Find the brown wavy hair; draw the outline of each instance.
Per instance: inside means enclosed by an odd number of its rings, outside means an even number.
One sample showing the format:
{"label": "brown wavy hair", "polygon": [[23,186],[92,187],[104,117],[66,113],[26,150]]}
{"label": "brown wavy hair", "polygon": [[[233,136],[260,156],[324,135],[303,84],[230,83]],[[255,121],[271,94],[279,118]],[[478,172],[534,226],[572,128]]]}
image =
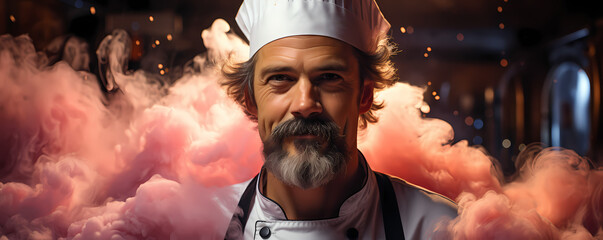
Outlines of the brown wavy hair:
{"label": "brown wavy hair", "polygon": [[[374,81],[374,92],[379,91],[396,83],[398,80],[397,70],[392,62],[391,57],[397,53],[397,46],[388,38],[382,39],[373,53],[364,53],[356,48],[356,54],[359,64],[361,84],[366,79]],[[256,54],[247,61],[240,63],[232,63],[227,61],[222,68],[222,73],[224,77],[220,84],[226,88],[227,94],[236,101],[240,105],[247,116],[254,121],[258,119],[248,111],[245,102],[246,95],[253,100],[252,104],[256,105],[253,90],[253,79],[257,54]],[[383,102],[373,101],[369,111],[360,115],[359,120],[359,129],[365,129],[368,123],[376,123],[379,119],[374,113],[385,106]]]}

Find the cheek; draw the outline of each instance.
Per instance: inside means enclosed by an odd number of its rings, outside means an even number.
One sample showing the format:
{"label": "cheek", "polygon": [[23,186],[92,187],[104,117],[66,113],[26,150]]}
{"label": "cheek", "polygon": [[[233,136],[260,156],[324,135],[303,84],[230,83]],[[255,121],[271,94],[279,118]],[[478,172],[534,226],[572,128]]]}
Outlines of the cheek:
{"label": "cheek", "polygon": [[264,140],[271,134],[272,129],[278,125],[285,116],[287,112],[289,103],[285,95],[281,95],[271,94],[269,90],[265,87],[261,86],[255,86],[257,90],[254,94],[256,102],[258,114],[258,130],[260,134],[261,139]]}
{"label": "cheek", "polygon": [[349,124],[357,122],[358,110],[358,103],[355,96],[358,95],[351,92],[347,93],[328,93],[321,95],[322,102],[324,109],[333,119],[340,127],[353,127]]}

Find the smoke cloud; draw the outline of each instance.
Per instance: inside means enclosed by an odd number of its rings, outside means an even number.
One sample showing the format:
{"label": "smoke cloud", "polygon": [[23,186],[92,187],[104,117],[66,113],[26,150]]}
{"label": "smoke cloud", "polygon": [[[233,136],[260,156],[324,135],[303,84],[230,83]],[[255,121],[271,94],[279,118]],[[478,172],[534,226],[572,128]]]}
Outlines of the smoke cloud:
{"label": "smoke cloud", "polygon": [[[226,186],[245,181],[258,172],[261,165],[260,141],[254,126],[217,84],[217,71],[207,63],[207,56],[200,56],[189,64],[198,70],[185,75],[170,87],[141,71],[128,72],[123,64],[130,43],[124,31],[115,31],[102,41],[98,51],[100,65],[105,75],[101,82],[91,73],[75,71],[63,61],[50,66],[45,56],[36,52],[28,36],[13,37],[5,35],[0,38],[0,108],[0,152],[2,161],[0,180],[0,236],[12,239],[54,239],[58,238],[95,239],[191,238],[214,239],[222,238],[237,202],[234,195],[238,189]],[[100,87],[107,87],[108,94],[103,94]]]}
{"label": "smoke cloud", "polygon": [[[194,58],[188,65],[184,75],[173,84],[166,84],[157,77],[142,71],[130,71],[126,67],[130,41],[125,32],[117,30],[103,40],[98,48],[100,79],[72,61],[88,57],[76,55],[57,62],[36,51],[28,36],[0,36],[0,188],[0,239],[222,239],[237,201],[235,195],[243,185],[233,185],[250,179],[262,167],[261,144],[255,127],[218,84],[220,65],[227,59],[245,59],[248,48],[240,38],[228,32],[230,28],[224,20],[219,19],[202,34],[208,52]],[[387,106],[379,112],[380,121],[360,133],[359,145],[373,169],[391,174],[445,195],[459,203],[459,217],[442,223],[434,234],[440,239],[603,239],[603,175],[600,169],[590,169],[587,161],[570,150],[530,147],[518,157],[518,173],[510,183],[504,181],[496,161],[483,150],[464,141],[452,144],[453,131],[449,124],[441,120],[421,117],[419,107],[424,105],[422,88],[400,83],[379,93],[378,99],[385,100]],[[77,48],[86,44],[72,44]]]}

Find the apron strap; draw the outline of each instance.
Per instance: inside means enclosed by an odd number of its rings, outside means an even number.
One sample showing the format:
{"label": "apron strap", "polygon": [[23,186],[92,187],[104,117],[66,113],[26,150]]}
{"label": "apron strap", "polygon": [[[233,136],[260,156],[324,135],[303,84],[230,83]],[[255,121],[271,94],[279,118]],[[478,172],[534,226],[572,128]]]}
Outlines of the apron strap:
{"label": "apron strap", "polygon": [[[232,217],[225,239],[239,239],[243,236],[246,224],[248,220],[250,212],[250,208],[252,200],[255,195],[256,191],[256,186],[258,179],[259,174],[252,179],[246,188],[242,195],[238,204],[238,207]],[[235,224],[239,222],[241,224]]]}
{"label": "apron strap", "polygon": [[404,234],[403,228],[400,216],[399,211],[397,200],[393,186],[389,177],[383,173],[375,172],[375,175],[377,180],[379,191],[382,210],[383,221],[385,230],[386,239],[405,239]]}

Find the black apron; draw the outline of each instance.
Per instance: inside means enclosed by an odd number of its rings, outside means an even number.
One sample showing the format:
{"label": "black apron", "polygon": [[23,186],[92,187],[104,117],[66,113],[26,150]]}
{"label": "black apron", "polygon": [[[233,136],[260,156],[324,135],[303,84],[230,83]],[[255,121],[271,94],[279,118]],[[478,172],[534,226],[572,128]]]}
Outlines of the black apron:
{"label": "black apron", "polygon": [[[381,206],[386,238],[388,240],[392,240],[405,239],[401,220],[398,207],[397,200],[393,186],[389,177],[383,173],[375,172],[376,177],[379,190]],[[237,239],[237,237],[243,236],[245,226],[249,216],[252,199],[256,193],[256,186],[258,178],[257,174],[251,181],[245,190],[238,204],[239,207],[233,216],[225,239]],[[241,234],[239,235],[233,236],[233,230]],[[241,224],[233,224],[233,222],[239,223]]]}

